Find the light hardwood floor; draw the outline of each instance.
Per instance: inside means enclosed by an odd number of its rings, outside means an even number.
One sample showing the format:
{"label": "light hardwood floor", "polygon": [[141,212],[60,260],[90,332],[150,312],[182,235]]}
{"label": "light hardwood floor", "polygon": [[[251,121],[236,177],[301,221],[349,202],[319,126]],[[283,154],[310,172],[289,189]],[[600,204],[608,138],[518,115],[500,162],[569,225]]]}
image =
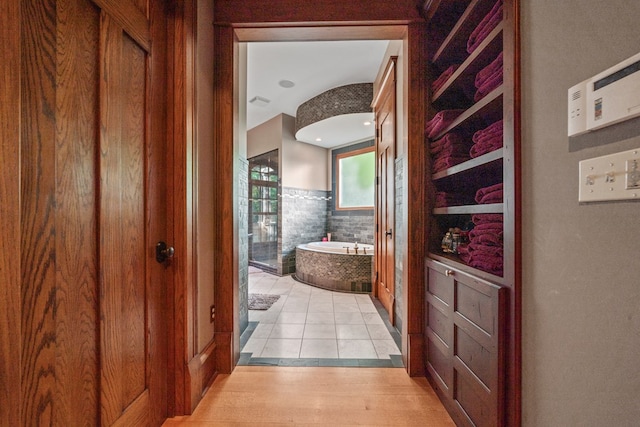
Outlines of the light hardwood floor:
{"label": "light hardwood floor", "polygon": [[403,368],[282,367],[238,366],[231,375],[220,375],[215,381],[191,416],[169,419],[163,425],[168,427],[181,426],[189,427],[202,426],[238,425],[255,426],[261,425],[276,426],[280,425],[341,426],[361,425],[370,426],[423,426],[428,427],[455,426],[425,378],[410,378]]}

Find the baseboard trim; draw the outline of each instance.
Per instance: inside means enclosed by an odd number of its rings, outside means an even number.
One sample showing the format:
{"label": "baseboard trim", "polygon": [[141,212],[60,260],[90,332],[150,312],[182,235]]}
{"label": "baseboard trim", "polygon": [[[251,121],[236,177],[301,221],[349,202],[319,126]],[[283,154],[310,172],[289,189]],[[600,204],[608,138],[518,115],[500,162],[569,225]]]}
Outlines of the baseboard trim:
{"label": "baseboard trim", "polygon": [[202,352],[198,354],[189,361],[188,366],[188,378],[187,383],[189,387],[185,394],[187,394],[186,398],[189,400],[185,406],[190,409],[190,414],[197,406],[216,375],[216,348],[217,346],[215,341],[211,341]]}

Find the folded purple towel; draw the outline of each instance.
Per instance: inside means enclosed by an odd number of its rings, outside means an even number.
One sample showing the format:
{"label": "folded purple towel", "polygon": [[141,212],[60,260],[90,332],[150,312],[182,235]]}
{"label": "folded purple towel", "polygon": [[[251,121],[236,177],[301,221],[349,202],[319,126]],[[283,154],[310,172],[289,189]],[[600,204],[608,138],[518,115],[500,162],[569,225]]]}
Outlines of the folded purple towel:
{"label": "folded purple towel", "polygon": [[478,254],[482,254],[503,257],[504,251],[502,246],[494,245],[490,245],[477,242],[471,242],[468,246],[469,253],[473,256]]}
{"label": "folded purple towel", "polygon": [[479,87],[474,95],[474,101],[477,102],[479,101],[492,91],[498,87],[503,83],[503,74],[501,69],[500,72],[494,75],[481,86]]}
{"label": "folded purple towel", "polygon": [[474,227],[472,231],[474,231],[476,235],[487,233],[493,233],[497,234],[503,231],[503,222],[486,222],[484,223],[478,224]]}
{"label": "folded purple towel", "polygon": [[441,207],[458,206],[467,204],[466,197],[460,194],[456,193],[436,192],[435,197],[435,207]]}
{"label": "folded purple towel", "polygon": [[490,33],[502,20],[503,12],[503,0],[498,0],[488,14],[487,14],[473,31],[470,36],[467,43],[467,52],[472,53]]}
{"label": "folded purple towel", "polygon": [[498,256],[494,256],[485,254],[473,254],[472,252],[469,263],[470,266],[495,275],[502,276],[503,274],[503,258]]}
{"label": "folded purple towel", "polygon": [[503,221],[503,214],[474,214],[472,217],[472,222],[477,226],[485,224],[501,224]]}
{"label": "folded purple towel", "polygon": [[503,120],[498,120],[485,128],[477,131],[473,135],[472,139],[474,143],[481,143],[487,140],[490,140],[498,136],[502,137],[503,133]]}
{"label": "folded purple towel", "polygon": [[446,82],[453,74],[459,66],[458,64],[453,64],[446,69],[437,79],[432,82],[431,87],[432,93],[437,92]]}
{"label": "folded purple towel", "polygon": [[430,138],[434,138],[455,120],[461,113],[465,111],[464,109],[454,109],[452,110],[443,110],[435,114],[433,118],[427,122],[425,130],[425,134]]}
{"label": "folded purple towel", "polygon": [[500,52],[493,61],[477,73],[474,82],[476,89],[482,86],[495,75],[500,72],[501,74],[503,67],[503,54],[504,53]]}
{"label": "folded purple towel", "polygon": [[487,153],[497,150],[503,146],[503,138],[500,136],[492,140],[482,143],[477,143],[472,146],[469,153],[471,158],[475,158]]}
{"label": "folded purple towel", "polygon": [[503,246],[503,236],[502,232],[496,233],[492,233],[488,232],[484,233],[479,233],[472,229],[469,233],[470,242],[481,244],[499,246]]}
{"label": "folded purple towel", "polygon": [[431,155],[439,155],[442,153],[446,153],[450,154],[454,153],[458,153],[463,154],[466,150],[466,145],[460,135],[454,132],[445,134],[445,136],[429,144]]}
{"label": "folded purple towel", "polygon": [[433,173],[441,171],[446,169],[469,160],[469,155],[464,155],[462,156],[446,156],[439,158],[433,162],[432,167],[432,171]]}
{"label": "folded purple towel", "polygon": [[491,186],[482,188],[477,191],[475,197],[476,202],[481,204],[492,203],[498,203],[497,199],[499,194],[500,201],[502,201],[503,188],[503,184],[499,183]]}

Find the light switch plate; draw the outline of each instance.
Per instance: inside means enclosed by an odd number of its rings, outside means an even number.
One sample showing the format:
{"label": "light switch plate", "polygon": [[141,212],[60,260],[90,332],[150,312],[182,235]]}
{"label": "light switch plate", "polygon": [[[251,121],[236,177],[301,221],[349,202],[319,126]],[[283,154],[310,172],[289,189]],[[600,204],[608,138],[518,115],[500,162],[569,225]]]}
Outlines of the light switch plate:
{"label": "light switch plate", "polygon": [[579,202],[586,202],[640,199],[640,148],[585,160],[579,162]]}

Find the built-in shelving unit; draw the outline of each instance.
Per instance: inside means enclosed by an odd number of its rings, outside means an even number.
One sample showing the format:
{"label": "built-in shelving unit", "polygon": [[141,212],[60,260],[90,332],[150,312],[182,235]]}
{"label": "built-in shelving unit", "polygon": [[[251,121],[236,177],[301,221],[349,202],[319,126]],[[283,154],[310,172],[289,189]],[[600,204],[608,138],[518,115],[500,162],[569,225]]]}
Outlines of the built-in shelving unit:
{"label": "built-in shelving unit", "polygon": [[[425,135],[425,143],[431,144],[452,133],[471,149],[473,135],[502,119],[503,143],[501,147],[466,160],[459,155],[460,162],[443,170],[435,169],[436,161],[428,162],[428,204],[427,256],[425,274],[425,366],[428,378],[458,425],[492,426],[513,425],[519,423],[519,312],[518,242],[519,206],[518,182],[519,164],[517,73],[517,0],[502,0],[502,18],[497,19],[471,53],[467,52],[467,43],[474,30],[495,8],[497,0],[426,0],[423,5],[423,15],[427,21],[427,57],[429,61],[428,88],[437,78],[441,84],[430,92],[427,110],[427,122],[443,110],[463,110],[458,116],[434,135]],[[502,270],[482,267],[454,253],[444,253],[442,246],[443,237],[450,228],[458,227],[465,231],[473,230],[479,214],[497,214],[501,221],[500,242],[491,248],[502,260]],[[476,76],[502,54],[502,82],[483,97],[476,96]],[[477,191],[493,187],[502,183],[503,193],[501,202],[481,204],[474,201]],[[445,206],[435,204],[436,195],[459,194],[460,200]],[[478,316],[477,323],[463,312],[471,307]],[[442,82],[441,74],[448,69],[450,75]]]}

